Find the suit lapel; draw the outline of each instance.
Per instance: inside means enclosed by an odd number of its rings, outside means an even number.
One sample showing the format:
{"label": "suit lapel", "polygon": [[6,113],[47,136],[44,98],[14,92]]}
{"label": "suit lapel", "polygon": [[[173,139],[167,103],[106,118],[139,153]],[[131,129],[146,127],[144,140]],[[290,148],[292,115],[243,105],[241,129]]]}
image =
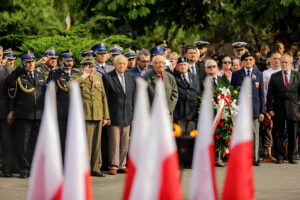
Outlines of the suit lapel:
{"label": "suit lapel", "polygon": [[241,73],[242,81],[244,78],[245,76],[246,78],[246,73],[244,68],[242,68]]}
{"label": "suit lapel", "polygon": [[284,91],[286,91],[284,83],[282,71],[281,70],[279,74],[278,72],[278,80],[279,78],[278,82],[281,86]]}
{"label": "suit lapel", "polygon": [[291,87],[294,81],[295,77],[294,71],[292,70],[291,69],[291,73],[289,82],[288,89]]}
{"label": "suit lapel", "polygon": [[[122,91],[124,95],[124,93],[123,88],[118,77],[116,70],[114,70],[113,77],[113,79],[115,82],[120,91]],[[126,80],[125,82],[125,87],[126,85]]]}

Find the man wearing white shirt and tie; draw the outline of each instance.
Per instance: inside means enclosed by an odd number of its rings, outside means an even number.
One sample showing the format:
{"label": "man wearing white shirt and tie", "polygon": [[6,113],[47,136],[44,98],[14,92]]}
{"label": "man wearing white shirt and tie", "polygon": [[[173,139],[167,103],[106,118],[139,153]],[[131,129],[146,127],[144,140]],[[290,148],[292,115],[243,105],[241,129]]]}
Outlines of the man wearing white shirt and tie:
{"label": "man wearing white shirt and tie", "polygon": [[184,53],[187,58],[189,66],[189,71],[193,74],[197,75],[199,79],[200,83],[201,91],[203,90],[203,84],[202,84],[205,77],[206,76],[204,66],[198,63],[197,62],[199,58],[196,47],[193,45],[187,45],[185,48]]}

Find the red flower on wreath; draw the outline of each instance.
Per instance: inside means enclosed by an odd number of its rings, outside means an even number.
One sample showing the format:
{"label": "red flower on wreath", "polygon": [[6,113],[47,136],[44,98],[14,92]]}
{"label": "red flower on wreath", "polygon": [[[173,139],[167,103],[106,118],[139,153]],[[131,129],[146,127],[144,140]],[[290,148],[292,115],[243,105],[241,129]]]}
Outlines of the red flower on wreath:
{"label": "red flower on wreath", "polygon": [[228,142],[231,140],[227,139],[225,141],[226,143],[230,143]]}
{"label": "red flower on wreath", "polygon": [[220,139],[220,136],[215,136],[216,139]]}
{"label": "red flower on wreath", "polygon": [[219,126],[222,127],[224,124],[224,122],[219,122]]}
{"label": "red flower on wreath", "polygon": [[228,126],[227,129],[228,131],[232,131],[232,127],[230,126]]}

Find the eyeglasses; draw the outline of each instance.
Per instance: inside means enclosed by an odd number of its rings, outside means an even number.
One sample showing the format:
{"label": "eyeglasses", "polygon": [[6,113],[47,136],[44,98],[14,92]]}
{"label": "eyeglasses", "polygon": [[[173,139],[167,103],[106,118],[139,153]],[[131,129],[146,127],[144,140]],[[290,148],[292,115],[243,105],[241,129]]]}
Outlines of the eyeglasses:
{"label": "eyeglasses", "polygon": [[224,61],[221,63],[226,64],[232,64],[232,61]]}
{"label": "eyeglasses", "polygon": [[210,65],[212,66],[207,66],[208,69],[216,68],[218,66],[216,65]]}
{"label": "eyeglasses", "polygon": [[299,59],[300,61],[300,57],[299,57],[295,59],[298,61]]}
{"label": "eyeglasses", "polygon": [[146,60],[137,60],[143,63],[150,63],[150,61]]}

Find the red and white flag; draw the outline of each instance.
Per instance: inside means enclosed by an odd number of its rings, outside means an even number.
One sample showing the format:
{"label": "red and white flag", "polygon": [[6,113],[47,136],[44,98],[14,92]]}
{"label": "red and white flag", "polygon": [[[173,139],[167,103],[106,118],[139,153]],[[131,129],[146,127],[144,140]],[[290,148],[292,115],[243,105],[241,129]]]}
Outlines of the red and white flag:
{"label": "red and white flag", "polygon": [[130,192],[135,178],[136,169],[138,166],[139,159],[140,161],[142,157],[142,151],[146,144],[146,138],[148,131],[148,127],[150,119],[149,106],[149,100],[147,92],[147,83],[143,79],[139,78],[137,81],[137,94],[134,112],[133,123],[131,134],[131,140],[129,152],[128,157],[128,162],[127,173],[124,191],[123,196],[123,200],[129,199]]}
{"label": "red and white flag", "polygon": [[195,200],[201,199],[212,200],[217,199],[217,194],[215,176],[215,164],[214,137],[213,119],[214,115],[213,112],[212,97],[213,99],[211,81],[209,78],[206,78],[205,83],[205,90],[202,102],[201,104],[199,117],[197,131],[198,129],[198,134],[196,138],[193,157],[192,174],[191,182],[190,199]]}
{"label": "red and white flag", "polygon": [[38,200],[42,199],[49,200],[60,200],[63,184],[63,175],[61,154],[57,118],[56,105],[55,84],[52,80],[48,85],[45,97],[45,101],[44,110],[34,155],[30,174],[31,175],[27,197],[28,200]]}
{"label": "red and white flag", "polygon": [[253,169],[253,146],[252,142],[253,138],[253,127],[252,123],[253,119],[252,114],[252,99],[251,78],[245,78],[242,86],[239,98],[240,109],[238,114],[236,120],[232,135],[231,148],[231,152],[229,156],[228,166],[226,176],[225,183],[223,191],[223,200],[235,200],[239,199],[246,200],[250,200],[254,199]]}
{"label": "red and white flag", "polygon": [[147,200],[166,199],[171,200],[178,199],[182,200],[182,195],[180,181],[180,174],[177,150],[173,134],[169,111],[167,105],[164,86],[162,81],[157,81],[154,101],[152,106],[151,123],[150,121],[149,131],[144,148],[140,150],[142,153],[136,169],[135,179],[131,191],[129,195],[129,199],[138,200]]}
{"label": "red and white flag", "polygon": [[74,81],[70,85],[70,101],[68,119],[67,136],[66,141],[65,164],[65,176],[64,187],[62,196],[64,200],[89,200],[93,199],[92,195],[91,174],[89,161],[87,139],[86,132],[86,128],[84,119],[82,99],[78,83]]}

